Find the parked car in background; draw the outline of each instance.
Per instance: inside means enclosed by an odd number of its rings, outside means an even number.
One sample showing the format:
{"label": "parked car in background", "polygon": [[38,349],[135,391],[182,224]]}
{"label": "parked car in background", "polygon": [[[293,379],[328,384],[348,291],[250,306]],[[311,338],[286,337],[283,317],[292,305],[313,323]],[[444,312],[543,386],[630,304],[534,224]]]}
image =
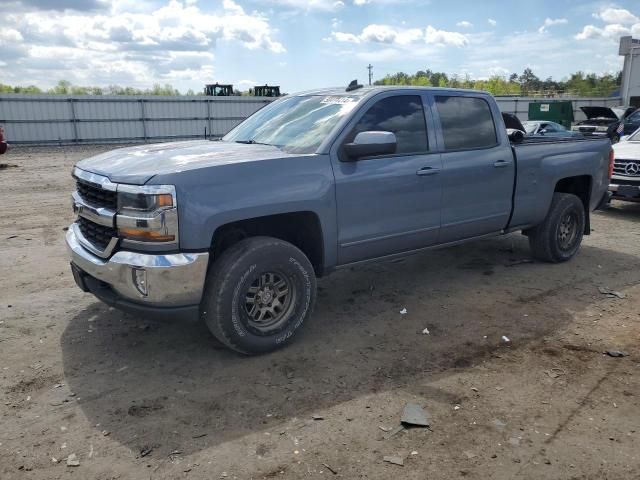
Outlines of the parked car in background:
{"label": "parked car in background", "polygon": [[0,129],[0,154],[4,154],[7,150],[8,149],[8,145],[4,138],[4,130],[1,126]]}
{"label": "parked car in background", "polygon": [[614,168],[609,189],[614,199],[629,201],[640,202],[640,128],[628,136],[623,137],[621,141],[613,147],[615,154]]}
{"label": "parked car in background", "polygon": [[571,131],[562,125],[555,122],[547,121],[526,121],[522,123],[527,136],[534,136],[538,135],[548,137],[583,137],[582,133],[575,131]]}
{"label": "parked car in background", "polygon": [[586,136],[608,137],[613,144],[619,142],[623,132],[621,126],[626,118],[636,110],[635,107],[624,106],[609,108],[611,107],[593,106],[585,106],[580,108],[588,119],[577,123],[572,127],[572,131],[579,132]]}
{"label": "parked car in background", "polygon": [[606,201],[613,156],[609,139],[524,137],[516,128],[519,143],[512,143],[495,98],[486,92],[449,89],[356,86],[345,89],[322,89],[284,97],[259,110],[218,141],[199,140],[129,147],[81,160],[74,169],[73,209],[78,217],[65,234],[77,286],[116,308],[155,315],[199,314],[216,338],[232,349],[247,354],[265,353],[287,344],[311,314],[316,298],[316,278],[335,270],[374,260],[388,260],[428,249],[518,231],[528,236],[534,258],[556,263],[570,260],[579,250],[583,235],[590,234],[590,212]]}
{"label": "parked car in background", "polygon": [[640,128],[640,109],[637,109],[625,119],[624,126],[624,135],[630,135]]}

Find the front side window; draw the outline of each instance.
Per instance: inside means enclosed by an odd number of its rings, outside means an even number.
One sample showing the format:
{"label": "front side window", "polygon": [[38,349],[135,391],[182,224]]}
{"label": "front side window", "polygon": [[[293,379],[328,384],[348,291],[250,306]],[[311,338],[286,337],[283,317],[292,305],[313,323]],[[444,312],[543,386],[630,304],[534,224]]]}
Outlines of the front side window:
{"label": "front side window", "polygon": [[384,131],[391,132],[396,135],[397,145],[396,154],[424,153],[428,151],[428,143],[424,112],[421,97],[416,95],[403,95],[384,98],[373,105],[358,122],[348,137],[346,143],[353,141],[357,133],[368,131]]}
{"label": "front side window", "polygon": [[486,148],[497,145],[497,138],[495,126],[489,105],[484,99],[471,97],[453,96],[435,96],[436,104],[439,115],[446,150],[460,150]]}

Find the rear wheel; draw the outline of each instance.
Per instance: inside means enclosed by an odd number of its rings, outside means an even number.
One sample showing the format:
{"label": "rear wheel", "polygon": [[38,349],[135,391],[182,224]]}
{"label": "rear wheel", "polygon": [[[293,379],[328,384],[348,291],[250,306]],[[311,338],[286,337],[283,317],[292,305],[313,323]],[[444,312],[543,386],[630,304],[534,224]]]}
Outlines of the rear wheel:
{"label": "rear wheel", "polygon": [[544,222],[529,231],[529,241],[533,256],[539,260],[556,263],[566,261],[572,258],[578,251],[582,241],[585,225],[585,210],[581,199],[572,194],[562,193],[554,193],[552,203]]}
{"label": "rear wheel", "polygon": [[289,341],[311,313],[315,301],[316,285],[313,268],[304,253],[290,243],[272,237],[253,237],[238,242],[222,253],[210,269],[201,306],[201,315],[215,337],[230,348],[245,354],[258,354],[274,350],[283,346]]}

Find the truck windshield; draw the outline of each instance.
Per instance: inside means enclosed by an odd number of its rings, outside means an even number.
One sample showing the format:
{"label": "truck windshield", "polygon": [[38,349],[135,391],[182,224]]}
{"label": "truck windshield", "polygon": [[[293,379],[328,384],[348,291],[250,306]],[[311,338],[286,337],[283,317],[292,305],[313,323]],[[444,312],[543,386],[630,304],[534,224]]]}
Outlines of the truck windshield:
{"label": "truck windshield", "polygon": [[359,98],[354,96],[293,96],[272,103],[257,112],[229,132],[222,140],[232,142],[266,144],[276,146],[289,153],[314,153],[340,119],[352,111],[358,102]]}

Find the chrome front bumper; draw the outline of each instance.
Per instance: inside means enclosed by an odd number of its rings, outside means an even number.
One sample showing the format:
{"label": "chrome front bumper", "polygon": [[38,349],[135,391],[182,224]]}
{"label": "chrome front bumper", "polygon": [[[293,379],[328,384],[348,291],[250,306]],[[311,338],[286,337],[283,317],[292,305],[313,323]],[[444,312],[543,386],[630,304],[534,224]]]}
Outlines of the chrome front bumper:
{"label": "chrome front bumper", "polygon": [[610,184],[608,189],[611,193],[614,198],[618,199],[631,201],[638,202],[640,201],[640,182],[638,185],[618,184],[615,183],[615,179],[612,179],[612,183]]}
{"label": "chrome front bumper", "polygon": [[[198,305],[201,301],[209,259],[209,252],[193,253],[183,253],[159,255],[137,253],[128,251],[118,251],[108,259],[99,258],[88,251],[81,245],[77,232],[73,226],[67,231],[66,240],[72,263],[83,272],[96,279],[109,285],[114,292],[124,300],[151,307],[169,308]],[[142,293],[136,285],[136,271],[144,271],[146,295]]]}

